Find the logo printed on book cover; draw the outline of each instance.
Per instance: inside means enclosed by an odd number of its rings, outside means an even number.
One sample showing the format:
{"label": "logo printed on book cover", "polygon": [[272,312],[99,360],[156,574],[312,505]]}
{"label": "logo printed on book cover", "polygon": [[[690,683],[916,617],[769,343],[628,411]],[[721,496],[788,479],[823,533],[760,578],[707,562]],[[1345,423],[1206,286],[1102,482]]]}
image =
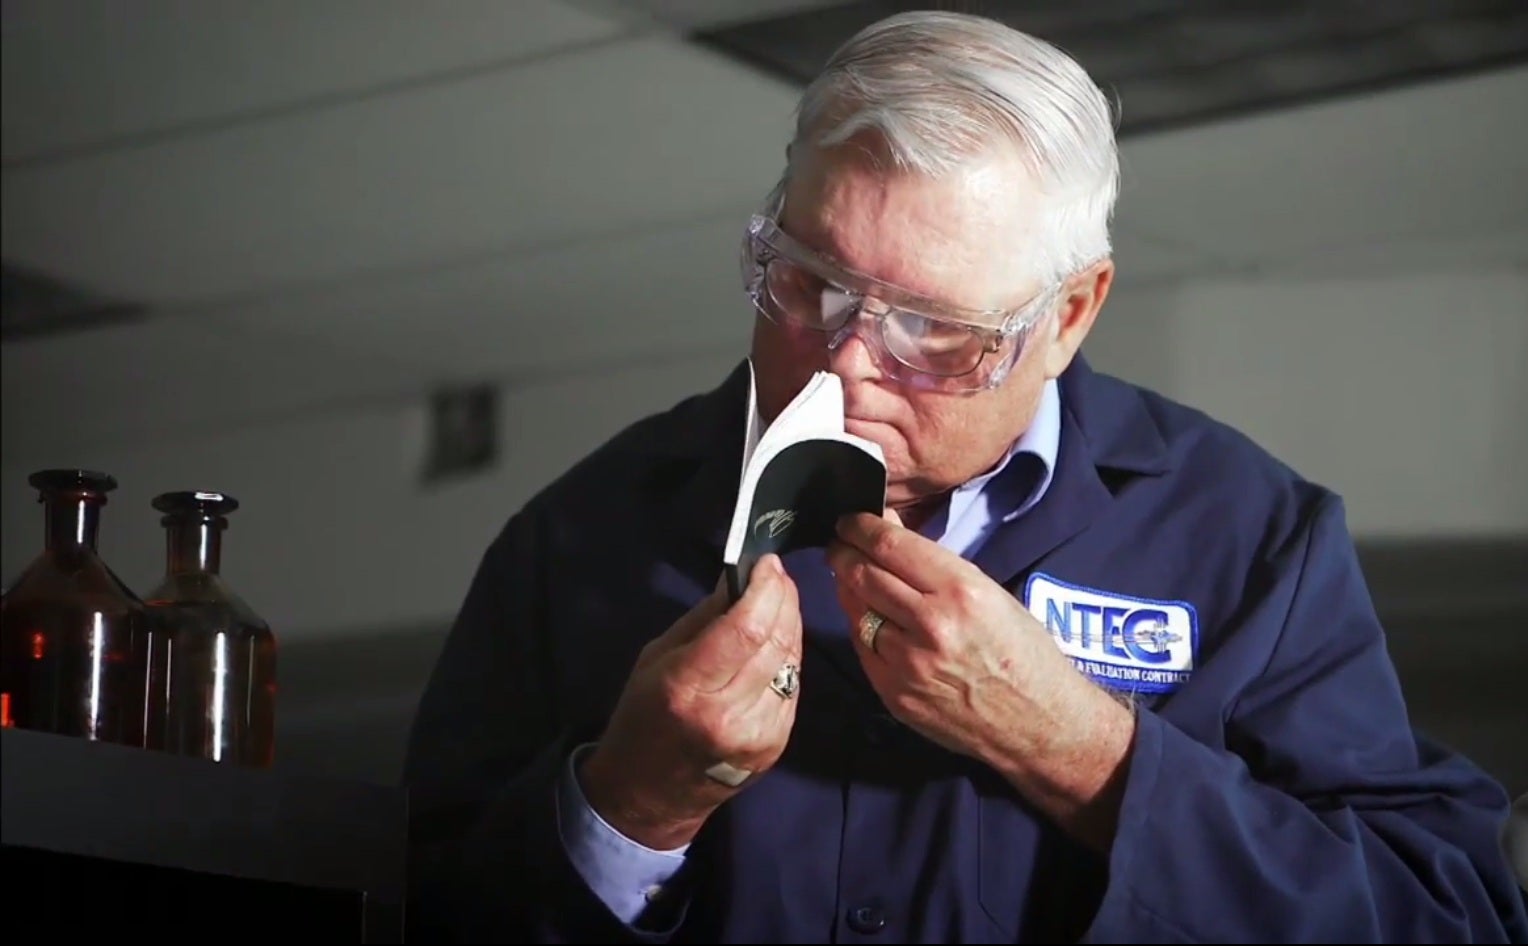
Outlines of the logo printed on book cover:
{"label": "logo printed on book cover", "polygon": [[762,526],[768,525],[767,538],[775,539],[789,531],[796,518],[796,511],[789,509],[778,509],[762,514],[756,520],[753,527],[756,536]]}
{"label": "logo printed on book cover", "polygon": [[1199,648],[1199,630],[1196,610],[1189,602],[1140,598],[1067,583],[1038,571],[1029,578],[1025,590],[1025,605],[1079,670],[1099,684],[1118,690],[1165,694],[1176,690],[1191,678]]}
{"label": "logo printed on book cover", "polygon": [[767,553],[786,554],[805,548],[824,548],[835,539],[835,524],[844,514],[883,511],[887,476],[883,453],[877,444],[846,431],[842,383],[836,375],[818,370],[774,420],[765,425],[758,411],[758,399],[750,360],[750,389],[738,491],[722,553],[728,594],[732,601],[740,599],[754,565]]}

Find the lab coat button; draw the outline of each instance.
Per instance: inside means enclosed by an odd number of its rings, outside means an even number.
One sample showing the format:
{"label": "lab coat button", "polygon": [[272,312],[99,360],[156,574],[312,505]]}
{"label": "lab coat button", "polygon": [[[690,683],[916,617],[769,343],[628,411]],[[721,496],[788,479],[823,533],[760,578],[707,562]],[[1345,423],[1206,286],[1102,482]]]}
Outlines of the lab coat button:
{"label": "lab coat button", "polygon": [[862,934],[872,934],[880,932],[886,926],[886,918],[882,910],[872,906],[861,906],[851,909],[848,915],[848,925],[854,932]]}

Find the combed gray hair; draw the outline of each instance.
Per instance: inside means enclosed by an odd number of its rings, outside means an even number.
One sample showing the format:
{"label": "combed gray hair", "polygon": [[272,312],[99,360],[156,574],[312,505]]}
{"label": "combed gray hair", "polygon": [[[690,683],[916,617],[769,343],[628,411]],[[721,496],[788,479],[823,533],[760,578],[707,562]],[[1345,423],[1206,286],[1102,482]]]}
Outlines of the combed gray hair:
{"label": "combed gray hair", "polygon": [[1045,201],[1035,247],[1031,249],[1042,280],[1057,280],[1111,254],[1109,225],[1119,190],[1119,166],[1113,113],[1103,92],[1077,62],[1053,45],[988,18],[951,12],[921,11],[891,16],[867,27],[841,45],[805,91],[798,105],[792,161],[802,145],[829,148],[846,142],[861,132],[874,131],[899,169],[936,177],[958,170],[962,163],[1004,141],[1018,144]]}

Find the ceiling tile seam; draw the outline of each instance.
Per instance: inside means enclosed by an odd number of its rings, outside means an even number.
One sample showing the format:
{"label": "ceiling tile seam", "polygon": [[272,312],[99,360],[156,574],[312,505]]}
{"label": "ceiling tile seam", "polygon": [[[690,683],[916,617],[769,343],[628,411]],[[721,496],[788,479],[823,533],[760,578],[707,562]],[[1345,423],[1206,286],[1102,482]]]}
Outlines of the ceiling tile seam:
{"label": "ceiling tile seam", "polygon": [[220,115],[183,121],[31,152],[0,160],[0,168],[7,172],[44,170],[120,152],[148,150],[171,142],[218,134],[230,130],[316,112],[336,110],[358,104],[469,82],[555,60],[614,47],[659,34],[656,30],[624,29],[612,34],[568,43],[522,55],[467,64],[463,66],[405,77],[362,87],[318,94],[270,105],[237,110]]}

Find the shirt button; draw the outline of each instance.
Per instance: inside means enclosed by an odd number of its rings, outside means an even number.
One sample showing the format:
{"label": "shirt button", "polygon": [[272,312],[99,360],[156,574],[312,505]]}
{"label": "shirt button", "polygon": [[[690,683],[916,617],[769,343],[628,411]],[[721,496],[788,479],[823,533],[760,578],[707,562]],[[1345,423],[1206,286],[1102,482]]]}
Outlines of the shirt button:
{"label": "shirt button", "polygon": [[882,910],[872,906],[860,906],[850,910],[847,919],[850,929],[859,934],[872,934],[880,932],[886,926],[886,918]]}

